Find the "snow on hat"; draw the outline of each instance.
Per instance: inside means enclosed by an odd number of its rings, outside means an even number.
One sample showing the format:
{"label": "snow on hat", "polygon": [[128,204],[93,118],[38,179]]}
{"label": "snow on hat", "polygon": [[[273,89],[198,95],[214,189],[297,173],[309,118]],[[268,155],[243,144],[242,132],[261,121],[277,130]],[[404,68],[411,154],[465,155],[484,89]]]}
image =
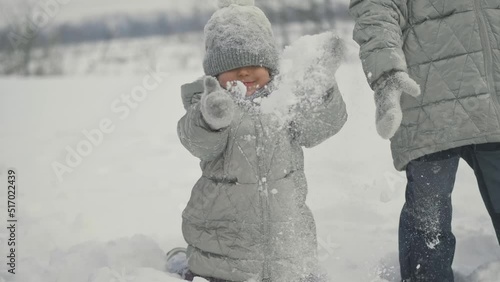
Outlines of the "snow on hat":
{"label": "snow on hat", "polygon": [[261,66],[270,69],[272,74],[277,73],[279,55],[270,22],[262,11],[258,8],[254,6],[254,0],[219,0],[218,5],[220,9],[215,12],[205,26],[204,32],[205,36],[205,55],[203,65],[206,76],[207,75],[215,76],[224,72],[234,69],[247,66]]}

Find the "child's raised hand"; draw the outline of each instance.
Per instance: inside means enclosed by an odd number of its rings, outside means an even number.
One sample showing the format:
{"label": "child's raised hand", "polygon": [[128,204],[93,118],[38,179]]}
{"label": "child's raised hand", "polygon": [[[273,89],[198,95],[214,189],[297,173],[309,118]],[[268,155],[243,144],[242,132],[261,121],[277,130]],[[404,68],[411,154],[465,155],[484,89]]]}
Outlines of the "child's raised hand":
{"label": "child's raised hand", "polygon": [[212,129],[217,130],[227,127],[232,122],[235,105],[231,96],[231,94],[220,86],[216,78],[208,76],[204,80],[204,92],[202,95],[200,109],[205,120],[209,124]]}
{"label": "child's raised hand", "polygon": [[345,55],[345,47],[342,39],[333,32],[325,32],[320,34],[303,36],[286,48],[283,53],[280,70],[280,76],[278,77],[280,89],[286,88],[297,97],[300,104],[304,105],[309,104],[313,106],[323,103],[324,99],[332,88],[336,86],[335,78],[335,74],[341,63]]}

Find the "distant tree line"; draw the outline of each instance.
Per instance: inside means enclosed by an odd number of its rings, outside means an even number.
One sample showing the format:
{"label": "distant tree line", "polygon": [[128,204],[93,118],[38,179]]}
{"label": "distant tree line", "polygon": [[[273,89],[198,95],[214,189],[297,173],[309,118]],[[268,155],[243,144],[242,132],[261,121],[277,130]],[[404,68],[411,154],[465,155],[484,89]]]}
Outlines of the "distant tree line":
{"label": "distant tree line", "polygon": [[[150,36],[164,36],[196,31],[201,31],[213,12],[200,8],[195,8],[190,16],[165,13],[158,13],[140,17],[129,15],[116,15],[90,19],[79,23],[65,23],[51,26],[46,29],[41,30],[29,44],[35,47],[50,44],[69,44],[98,41],[103,41],[120,38],[134,38]],[[311,1],[308,7],[292,6],[281,6],[276,4],[279,0],[262,1],[258,4],[264,11],[274,26],[279,30],[280,25],[284,25],[294,22],[308,22],[320,25],[326,23],[333,25],[336,20],[348,20],[347,8],[345,4],[327,0],[321,5],[316,1]],[[10,26],[0,30],[0,50],[12,48],[12,33],[24,27],[14,27]]]}
{"label": "distant tree line", "polygon": [[[114,39],[120,39],[156,36],[182,35],[191,32],[201,32],[204,26],[214,11],[214,7],[194,3],[189,14],[185,14],[170,12],[161,12],[139,15],[112,15],[90,18],[73,23],[64,23],[38,26],[28,19],[33,15],[33,7],[26,7],[26,15],[18,17],[8,26],[0,30],[0,74],[41,75],[62,73],[58,56],[54,51],[54,46],[59,45],[110,41]],[[313,0],[309,1],[297,0],[256,0],[257,4],[266,14],[273,25],[277,37],[282,45],[288,45],[290,41],[290,33],[297,34],[296,30],[290,29],[291,23],[297,23],[305,29],[298,33],[307,34],[320,32],[323,30],[333,28],[337,21],[349,20],[347,4],[340,0]],[[34,69],[31,62],[40,60],[47,62]],[[37,56],[33,55],[37,49]]]}

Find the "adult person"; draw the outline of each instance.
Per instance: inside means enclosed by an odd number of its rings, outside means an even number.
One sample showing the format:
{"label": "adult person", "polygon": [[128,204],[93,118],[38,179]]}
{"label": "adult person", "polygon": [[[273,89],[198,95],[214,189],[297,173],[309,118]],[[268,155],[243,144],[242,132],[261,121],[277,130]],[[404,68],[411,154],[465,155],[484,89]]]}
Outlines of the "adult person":
{"label": "adult person", "polygon": [[376,125],[378,133],[385,139],[390,139],[393,159],[396,170],[407,171],[406,201],[401,213],[399,232],[399,256],[402,281],[422,281],[450,282],[455,280],[451,269],[455,248],[455,238],[451,229],[452,208],[451,194],[460,157],[474,170],[484,203],[490,215],[500,243],[500,4],[500,0],[350,0],[350,12],[356,22],[352,38],[360,45],[360,58],[369,83],[374,92],[376,105]]}

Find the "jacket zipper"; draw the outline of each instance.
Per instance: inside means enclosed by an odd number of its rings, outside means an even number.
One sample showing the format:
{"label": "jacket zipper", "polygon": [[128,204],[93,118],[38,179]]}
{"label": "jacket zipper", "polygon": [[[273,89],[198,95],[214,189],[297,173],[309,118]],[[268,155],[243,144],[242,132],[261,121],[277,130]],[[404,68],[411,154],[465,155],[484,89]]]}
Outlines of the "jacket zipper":
{"label": "jacket zipper", "polygon": [[268,187],[266,179],[266,175],[264,175],[265,168],[261,150],[264,148],[262,138],[264,134],[264,130],[260,123],[260,119],[258,115],[253,115],[254,123],[255,121],[257,151],[256,153],[257,157],[258,173],[258,177],[261,177],[258,181],[259,191],[259,195],[261,202],[261,207],[262,209],[261,214],[263,222],[262,223],[262,227],[264,238],[264,248],[263,252],[264,256],[264,263],[263,268],[262,281],[271,281],[271,276],[269,262],[270,240],[270,228],[269,224],[270,216],[270,211],[268,193]]}
{"label": "jacket zipper", "polygon": [[482,7],[481,0],[474,0],[476,17],[478,20],[479,29],[480,37],[484,52],[483,51],[484,57],[486,76],[487,82],[490,93],[494,102],[497,115],[497,120],[498,118],[500,124],[500,104],[497,95],[494,83],[493,75],[492,56],[492,51],[485,21],[482,11]]}

